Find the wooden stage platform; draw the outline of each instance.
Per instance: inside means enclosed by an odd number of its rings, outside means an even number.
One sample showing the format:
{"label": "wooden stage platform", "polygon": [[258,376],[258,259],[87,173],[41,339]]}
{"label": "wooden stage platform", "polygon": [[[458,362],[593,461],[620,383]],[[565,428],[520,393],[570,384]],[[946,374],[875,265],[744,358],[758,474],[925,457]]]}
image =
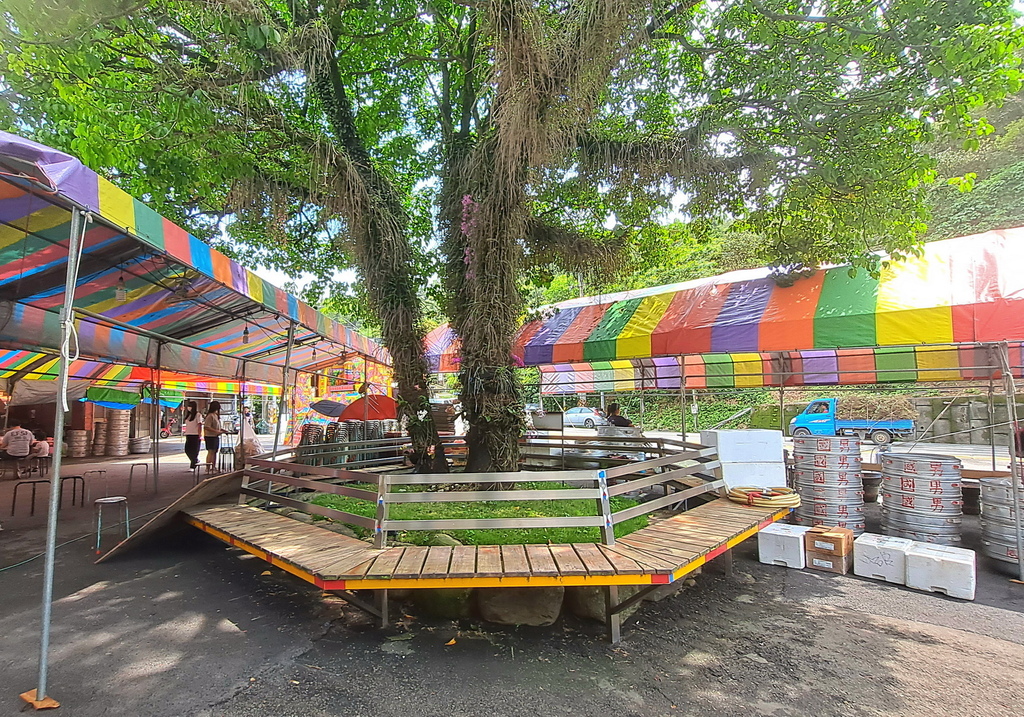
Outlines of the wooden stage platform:
{"label": "wooden stage platform", "polygon": [[661,585],[677,580],[788,514],[790,509],[757,508],[718,499],[657,522],[610,545],[587,543],[556,545],[462,546],[401,546],[378,550],[362,541],[251,506],[197,505],[181,511],[186,522],[229,544],[242,549],[325,590],[366,590],[432,588]]}

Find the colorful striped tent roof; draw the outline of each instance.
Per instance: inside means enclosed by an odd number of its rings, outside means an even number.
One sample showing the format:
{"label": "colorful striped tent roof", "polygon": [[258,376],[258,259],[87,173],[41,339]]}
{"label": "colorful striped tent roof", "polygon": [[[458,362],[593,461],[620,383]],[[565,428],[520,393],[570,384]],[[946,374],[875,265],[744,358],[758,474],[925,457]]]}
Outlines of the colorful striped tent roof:
{"label": "colorful striped tent roof", "polygon": [[[892,351],[896,347],[936,347],[1024,339],[1024,271],[1024,227],[925,244],[922,255],[888,265],[877,278],[862,270],[853,274],[844,266],[825,269],[786,288],[775,284],[767,269],[744,271],[685,283],[564,302],[545,308],[547,318],[526,324],[520,331],[515,351],[527,366],[579,366],[609,362],[627,361],[636,371],[644,360],[687,355],[686,374],[780,375],[780,371],[750,371],[753,364],[788,362],[790,378],[806,374],[835,377],[835,382],[872,382],[887,380],[892,365],[908,370],[938,359],[928,349]],[[432,348],[431,363],[437,366],[456,366],[454,335],[446,347],[439,340]],[[975,364],[971,360],[954,362],[947,351],[940,367],[952,375]],[[935,371],[919,371],[922,380],[942,380]],[[823,368],[804,372],[802,363]]]}
{"label": "colorful striped tent roof", "polygon": [[[723,354],[619,360],[604,362],[541,365],[541,392],[545,394],[655,390],[679,391],[684,376],[686,389],[875,384],[895,382],[985,380],[999,378],[998,361],[987,346],[974,345],[930,346]],[[1011,371],[1017,378],[1024,377],[1024,351],[1019,343],[1010,344]]]}
{"label": "colorful striped tent roof", "polygon": [[[159,367],[194,375],[279,383],[285,356],[288,326],[295,322],[294,367],[306,369],[339,362],[353,353],[386,363],[388,356],[380,346],[272,285],[161,216],[85,166],[74,157],[8,133],[0,135],[0,347],[52,355],[59,344],[58,310],[65,300],[63,288],[73,206],[92,213],[93,220],[86,232],[74,305],[80,310],[76,324],[81,355],[89,360],[157,367],[157,343],[161,343]],[[122,283],[128,291],[126,301],[119,301],[115,292]]]}

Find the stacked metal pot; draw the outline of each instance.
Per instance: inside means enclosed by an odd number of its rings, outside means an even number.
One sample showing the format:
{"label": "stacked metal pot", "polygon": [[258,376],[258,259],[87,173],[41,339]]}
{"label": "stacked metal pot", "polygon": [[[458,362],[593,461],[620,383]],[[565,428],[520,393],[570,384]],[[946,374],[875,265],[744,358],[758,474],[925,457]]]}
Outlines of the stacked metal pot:
{"label": "stacked metal pot", "polygon": [[988,478],[980,480],[981,525],[982,529],[982,552],[995,559],[1016,564],[1018,560],[1013,489],[1009,479],[1001,478]]}
{"label": "stacked metal pot", "polygon": [[108,410],[107,416],[106,455],[111,456],[126,456],[129,452],[129,444],[128,446],[131,414],[130,410]]}
{"label": "stacked metal pot", "polygon": [[93,439],[92,455],[97,456],[102,456],[106,455],[107,449],[107,441],[108,429],[106,420],[102,419],[94,422]]}
{"label": "stacked metal pot", "polygon": [[963,503],[961,481],[961,461],[957,458],[945,455],[916,453],[886,453],[881,456],[882,470],[882,532],[889,535],[907,538],[918,541],[950,545],[960,545]]}
{"label": "stacked metal pot", "polygon": [[88,456],[88,432],[85,430],[78,430],[70,429],[66,432],[67,454],[68,458],[82,458]]}
{"label": "stacked metal pot", "polygon": [[865,531],[863,489],[861,469],[861,442],[855,438],[836,436],[794,437],[794,486],[801,498],[801,506],[794,511],[794,523],[807,526],[824,525],[850,528],[857,536]]}

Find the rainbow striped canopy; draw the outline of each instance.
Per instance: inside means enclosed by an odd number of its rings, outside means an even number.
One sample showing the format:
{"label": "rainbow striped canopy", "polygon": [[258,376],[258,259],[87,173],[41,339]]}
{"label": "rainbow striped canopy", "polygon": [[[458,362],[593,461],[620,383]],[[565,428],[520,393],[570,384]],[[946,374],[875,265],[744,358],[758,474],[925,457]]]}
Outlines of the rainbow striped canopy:
{"label": "rainbow striped canopy", "polygon": [[[545,375],[565,374],[559,385],[606,385],[611,380],[640,387],[678,388],[683,374],[689,387],[834,383],[873,383],[894,380],[951,380],[976,377],[974,367],[995,365],[972,352],[979,343],[1024,340],[1024,271],[1024,227],[925,244],[922,255],[891,263],[877,277],[842,266],[825,269],[786,288],[775,284],[768,269],[748,270],[679,284],[562,302],[545,309],[546,318],[528,323],[519,331],[514,352],[526,366],[543,366]],[[427,343],[434,370],[457,367],[457,338],[445,327],[437,328]]]}
{"label": "rainbow striped canopy", "polygon": [[[90,212],[93,219],[86,232],[74,305],[78,310],[76,325],[81,356],[90,361],[159,368],[193,376],[280,383],[289,325],[295,325],[295,346],[290,365],[307,370],[337,363],[354,354],[385,363],[388,355],[380,346],[272,285],[161,216],[67,154],[0,131],[0,346],[24,354],[8,361],[23,365],[38,363],[55,354],[59,343],[58,309],[65,301],[64,282],[73,207]],[[119,301],[118,289],[124,287],[127,297]],[[75,369],[88,374],[94,369],[82,367]]]}

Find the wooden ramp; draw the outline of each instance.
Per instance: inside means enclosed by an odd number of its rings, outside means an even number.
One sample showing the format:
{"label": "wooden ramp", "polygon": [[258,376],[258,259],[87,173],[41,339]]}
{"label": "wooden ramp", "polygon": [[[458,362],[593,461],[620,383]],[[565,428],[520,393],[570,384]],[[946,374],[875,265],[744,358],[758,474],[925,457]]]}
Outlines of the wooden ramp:
{"label": "wooden ramp", "polygon": [[209,504],[218,499],[224,500],[227,495],[230,500],[237,501],[237,496],[242,484],[243,472],[238,471],[214,476],[203,480],[104,555],[95,562],[100,563],[125,551],[151,538],[163,528],[171,524],[181,511],[198,504]]}
{"label": "wooden ramp", "polygon": [[434,588],[655,585],[672,583],[788,514],[790,509],[757,508],[719,499],[657,522],[610,545],[587,543],[556,545],[465,546],[404,546],[376,550],[364,542],[251,506],[195,505],[180,509],[187,523],[326,590],[372,590]]}

